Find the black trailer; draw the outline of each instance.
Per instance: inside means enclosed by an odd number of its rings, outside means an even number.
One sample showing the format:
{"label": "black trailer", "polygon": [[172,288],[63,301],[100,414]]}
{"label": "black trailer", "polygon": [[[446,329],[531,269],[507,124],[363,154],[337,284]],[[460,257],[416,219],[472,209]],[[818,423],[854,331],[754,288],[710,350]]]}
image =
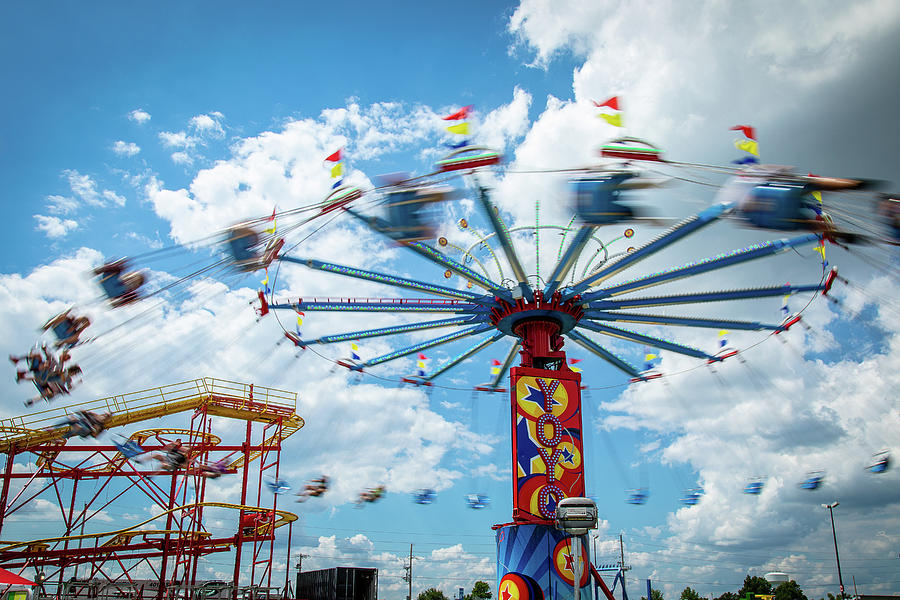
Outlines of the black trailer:
{"label": "black trailer", "polygon": [[295,598],[299,600],[377,600],[377,568],[341,567],[298,573]]}

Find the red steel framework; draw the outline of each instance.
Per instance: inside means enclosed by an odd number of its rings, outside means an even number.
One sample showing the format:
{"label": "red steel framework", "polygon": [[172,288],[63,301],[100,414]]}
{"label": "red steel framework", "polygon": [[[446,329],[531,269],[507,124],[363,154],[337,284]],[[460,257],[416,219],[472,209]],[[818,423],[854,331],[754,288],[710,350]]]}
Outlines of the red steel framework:
{"label": "red steel framework", "polygon": [[[177,597],[177,591],[197,585],[200,558],[216,553],[234,552],[233,580],[230,584],[231,597],[267,595],[272,587],[272,563],[277,528],[287,524],[289,549],[295,514],[278,509],[275,493],[264,507],[263,480],[279,477],[282,440],[303,427],[303,420],[296,413],[296,394],[247,384],[205,378],[0,421],[0,449],[7,457],[0,490],[0,536],[7,519],[44,496],[55,500],[62,518],[63,532],[55,537],[20,542],[0,541],[0,566],[21,571],[30,568],[43,575],[39,582],[48,588],[55,585],[55,598],[88,597],[81,587],[113,584],[119,598],[127,587],[130,597],[146,600]],[[160,470],[155,459],[138,462],[126,458],[115,445],[81,443],[60,437],[66,429],[47,427],[80,410],[111,413],[110,429],[192,410],[189,429],[159,428],[136,431],[128,436],[151,455],[178,439],[189,458],[184,468],[173,471]],[[150,501],[156,516],[126,528],[85,533],[85,525],[98,523],[107,508],[133,499],[135,490]],[[224,477],[239,475],[241,484],[240,504],[205,501],[208,476],[201,467],[224,460]],[[210,509],[234,511],[237,523],[234,534],[215,537],[204,524],[204,512]],[[213,432],[213,417],[224,417],[246,421],[242,443],[225,444]],[[78,494],[80,482],[99,481],[90,495]],[[143,564],[153,578],[137,578]],[[22,486],[10,501],[9,496],[14,483]],[[81,565],[87,566],[86,577],[78,578]],[[249,564],[243,566],[246,550],[250,550]],[[240,592],[242,575],[248,585]]]}

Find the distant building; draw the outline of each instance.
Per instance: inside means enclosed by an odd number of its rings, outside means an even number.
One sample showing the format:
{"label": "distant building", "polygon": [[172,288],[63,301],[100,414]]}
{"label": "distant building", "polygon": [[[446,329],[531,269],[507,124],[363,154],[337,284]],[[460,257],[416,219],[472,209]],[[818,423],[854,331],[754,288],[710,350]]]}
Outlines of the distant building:
{"label": "distant building", "polygon": [[303,572],[297,573],[296,598],[300,600],[377,600],[377,568],[341,567],[334,568]]}

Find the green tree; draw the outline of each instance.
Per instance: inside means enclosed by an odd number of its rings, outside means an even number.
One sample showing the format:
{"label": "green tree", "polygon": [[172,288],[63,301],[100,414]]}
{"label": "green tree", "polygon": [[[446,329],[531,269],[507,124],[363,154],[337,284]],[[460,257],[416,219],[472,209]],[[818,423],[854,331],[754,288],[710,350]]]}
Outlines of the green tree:
{"label": "green tree", "polygon": [[[657,589],[651,589],[651,600],[664,600],[664,597],[661,591]],[[646,597],[641,596],[641,600],[646,600]]]}
{"label": "green tree", "polygon": [[732,592],[725,592],[717,598],[715,599],[718,600],[739,600],[739,599],[738,595]]}
{"label": "green tree", "polygon": [[771,585],[765,578],[747,575],[742,586],[737,595],[741,598],[747,598],[748,593],[750,595],[750,599],[753,600],[753,595],[769,595],[773,594]]}
{"label": "green tree", "polygon": [[417,597],[417,600],[448,600],[448,599],[443,592],[435,588],[430,588],[420,593]]}
{"label": "green tree", "polygon": [[808,600],[808,599],[798,584],[793,580],[781,583],[774,591],[775,596],[775,600]]}
{"label": "green tree", "polygon": [[493,597],[490,585],[483,581],[476,581],[470,593],[464,596],[464,600],[488,600]]}
{"label": "green tree", "polygon": [[688,586],[689,587],[685,587],[680,596],[680,600],[701,600],[701,596],[692,588]]}

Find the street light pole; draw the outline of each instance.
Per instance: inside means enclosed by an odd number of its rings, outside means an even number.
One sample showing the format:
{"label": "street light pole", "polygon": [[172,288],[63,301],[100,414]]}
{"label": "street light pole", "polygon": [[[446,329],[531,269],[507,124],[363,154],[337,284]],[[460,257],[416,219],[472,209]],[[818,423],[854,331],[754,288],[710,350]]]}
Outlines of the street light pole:
{"label": "street light pole", "polygon": [[830,504],[823,504],[822,506],[829,509],[830,514],[836,560],[839,580],[841,599],[844,599],[844,587],[842,579],[838,549],[833,514],[833,509],[840,504],[836,501]]}

